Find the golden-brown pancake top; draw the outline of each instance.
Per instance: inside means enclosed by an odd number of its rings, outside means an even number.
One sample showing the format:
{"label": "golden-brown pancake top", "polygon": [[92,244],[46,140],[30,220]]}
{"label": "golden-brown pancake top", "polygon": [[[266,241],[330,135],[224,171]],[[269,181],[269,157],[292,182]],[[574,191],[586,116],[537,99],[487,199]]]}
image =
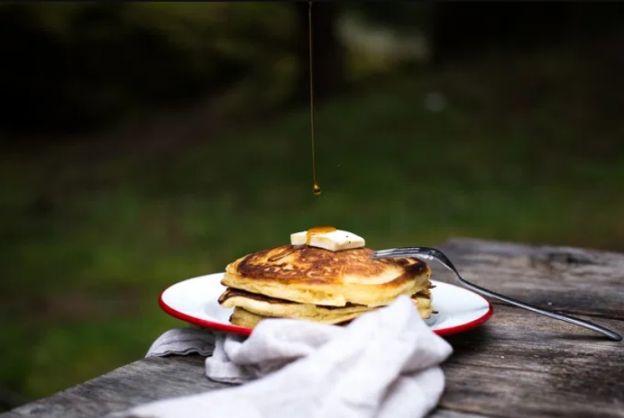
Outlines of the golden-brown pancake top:
{"label": "golden-brown pancake top", "polygon": [[373,250],[366,248],[350,249],[336,252],[305,245],[298,246],[288,245],[283,245],[250,254],[228,265],[227,272],[256,280],[269,279],[285,283],[296,282],[306,282],[312,284],[340,284],[345,277],[362,278],[365,282],[368,277],[372,279],[383,276],[406,280],[425,272],[428,268],[424,262],[416,259],[371,259]]}

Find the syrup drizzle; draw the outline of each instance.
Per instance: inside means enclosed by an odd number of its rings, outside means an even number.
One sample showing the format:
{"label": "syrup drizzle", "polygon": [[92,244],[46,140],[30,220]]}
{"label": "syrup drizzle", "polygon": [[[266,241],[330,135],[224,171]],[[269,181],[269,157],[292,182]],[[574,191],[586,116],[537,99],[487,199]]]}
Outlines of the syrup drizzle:
{"label": "syrup drizzle", "polygon": [[[336,228],[332,226],[320,226],[309,228],[306,232],[306,238],[305,245],[310,245],[312,237],[316,235],[336,231]],[[291,246],[286,247],[281,251],[268,258],[268,262],[274,262],[278,261],[294,252],[298,246]]]}
{"label": "syrup drizzle", "polygon": [[309,97],[310,101],[309,105],[310,115],[311,152],[312,158],[312,169],[313,183],[312,190],[313,194],[317,196],[321,194],[321,188],[317,177],[315,147],[314,115],[314,91],[313,78],[314,80],[313,71],[313,49],[312,26],[312,0],[308,1],[308,19],[309,63]]}
{"label": "syrup drizzle", "polygon": [[320,227],[315,227],[309,228],[306,232],[306,240],[305,244],[310,245],[311,240],[314,235],[316,235],[331,232],[336,231],[336,228],[332,226],[318,226]]}

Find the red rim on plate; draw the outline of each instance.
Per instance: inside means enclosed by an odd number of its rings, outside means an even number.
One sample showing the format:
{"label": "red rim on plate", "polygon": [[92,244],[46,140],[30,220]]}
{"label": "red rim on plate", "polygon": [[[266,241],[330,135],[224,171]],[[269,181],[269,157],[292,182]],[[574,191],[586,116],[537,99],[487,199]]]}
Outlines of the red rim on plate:
{"label": "red rim on plate", "polygon": [[[159,305],[163,311],[174,317],[198,326],[244,335],[250,335],[253,329],[236,325],[206,320],[188,315],[175,309],[164,302],[163,295],[167,289],[164,289],[159,296]],[[435,329],[434,332],[438,335],[443,336],[450,335],[466,331],[476,327],[487,321],[493,315],[493,306],[488,300],[478,295],[487,303],[488,309],[483,315],[471,321],[455,326],[445,328]]]}

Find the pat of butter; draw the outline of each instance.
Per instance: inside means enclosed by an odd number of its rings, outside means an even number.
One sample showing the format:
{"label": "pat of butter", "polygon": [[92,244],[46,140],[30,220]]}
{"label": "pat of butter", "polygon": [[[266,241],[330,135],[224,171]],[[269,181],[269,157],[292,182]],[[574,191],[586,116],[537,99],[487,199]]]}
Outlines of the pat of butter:
{"label": "pat of butter", "polygon": [[305,244],[316,247],[326,249],[332,251],[337,251],[357,248],[365,246],[365,240],[361,237],[348,231],[340,230],[336,230],[328,232],[314,233],[309,235],[307,230],[291,234],[291,245],[301,245]]}

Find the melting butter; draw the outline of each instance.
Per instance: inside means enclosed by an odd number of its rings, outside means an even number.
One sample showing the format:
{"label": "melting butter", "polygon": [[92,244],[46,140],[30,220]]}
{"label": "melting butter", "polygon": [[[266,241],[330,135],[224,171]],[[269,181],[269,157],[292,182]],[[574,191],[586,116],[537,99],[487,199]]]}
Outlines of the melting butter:
{"label": "melting butter", "polygon": [[315,227],[305,231],[298,232],[291,234],[291,245],[306,245],[326,249],[332,251],[336,251],[365,247],[365,240],[361,237],[351,232],[330,227],[325,226],[323,227]]}

